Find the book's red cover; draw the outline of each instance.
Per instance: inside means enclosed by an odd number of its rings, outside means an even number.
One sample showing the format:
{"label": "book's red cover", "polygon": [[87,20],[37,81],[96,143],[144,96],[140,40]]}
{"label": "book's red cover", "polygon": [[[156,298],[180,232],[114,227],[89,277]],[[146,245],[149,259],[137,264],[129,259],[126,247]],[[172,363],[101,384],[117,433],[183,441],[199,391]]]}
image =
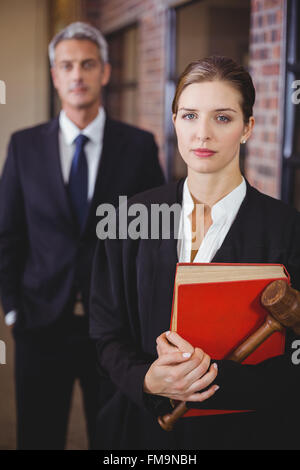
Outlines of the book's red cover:
{"label": "book's red cover", "polygon": [[[267,314],[266,309],[261,305],[260,298],[265,287],[275,279],[267,279],[194,284],[183,284],[178,286],[177,315],[177,332],[194,346],[203,349],[213,359],[221,359],[225,358],[250,335],[259,328],[264,321]],[[255,364],[271,357],[283,354],[285,345],[285,332],[275,332],[252,353],[243,363],[248,364]],[[191,409],[184,416],[193,416],[219,414],[250,411],[251,410],[201,410]],[[289,282],[288,274],[284,279]]]}

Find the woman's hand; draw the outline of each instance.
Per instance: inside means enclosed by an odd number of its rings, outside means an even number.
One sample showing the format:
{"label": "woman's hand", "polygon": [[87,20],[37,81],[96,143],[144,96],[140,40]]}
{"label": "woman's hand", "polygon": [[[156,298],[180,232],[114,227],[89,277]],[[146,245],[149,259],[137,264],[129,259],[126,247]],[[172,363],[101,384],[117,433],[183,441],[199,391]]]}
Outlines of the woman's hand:
{"label": "woman's hand", "polygon": [[217,368],[216,364],[210,365],[210,357],[199,348],[195,348],[182,338],[176,332],[169,332],[168,340],[158,337],[157,344],[160,356],[150,367],[145,377],[144,384],[144,391],[148,393],[164,396],[181,401],[186,401],[201,402],[212,396],[219,387],[216,385],[212,386],[203,392],[200,391],[207,388],[215,379],[217,375]]}
{"label": "woman's hand", "polygon": [[185,340],[177,333],[172,331],[167,332],[163,333],[156,339],[157,348],[157,352],[159,357],[164,354],[166,354],[177,351],[185,352],[189,352],[190,354],[194,354],[194,348],[189,342]]}

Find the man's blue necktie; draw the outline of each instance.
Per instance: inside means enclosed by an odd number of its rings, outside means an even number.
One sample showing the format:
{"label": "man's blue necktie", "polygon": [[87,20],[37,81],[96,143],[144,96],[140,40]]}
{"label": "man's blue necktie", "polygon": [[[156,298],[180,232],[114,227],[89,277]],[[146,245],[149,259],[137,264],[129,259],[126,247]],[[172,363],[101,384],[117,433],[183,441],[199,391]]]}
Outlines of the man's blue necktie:
{"label": "man's blue necktie", "polygon": [[88,204],[88,170],[87,161],[84,149],[85,145],[89,139],[85,135],[79,134],[75,140],[76,146],[71,168],[69,180],[69,190],[73,209],[79,223],[80,229],[83,227],[86,216]]}

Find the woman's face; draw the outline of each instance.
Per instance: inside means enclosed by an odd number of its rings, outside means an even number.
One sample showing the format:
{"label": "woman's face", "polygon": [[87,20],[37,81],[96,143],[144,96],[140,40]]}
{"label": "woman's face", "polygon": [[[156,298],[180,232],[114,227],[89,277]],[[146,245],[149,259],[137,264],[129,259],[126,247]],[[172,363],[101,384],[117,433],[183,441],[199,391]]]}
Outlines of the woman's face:
{"label": "woman's face", "polygon": [[227,83],[220,81],[193,83],[186,87],[179,97],[177,114],[172,116],[177,136],[179,152],[187,165],[189,172],[204,173],[221,173],[225,171],[233,171],[239,169],[239,151],[241,142],[248,139],[254,124],[254,118],[250,118],[249,124],[245,125],[241,105],[242,98],[240,92]]}

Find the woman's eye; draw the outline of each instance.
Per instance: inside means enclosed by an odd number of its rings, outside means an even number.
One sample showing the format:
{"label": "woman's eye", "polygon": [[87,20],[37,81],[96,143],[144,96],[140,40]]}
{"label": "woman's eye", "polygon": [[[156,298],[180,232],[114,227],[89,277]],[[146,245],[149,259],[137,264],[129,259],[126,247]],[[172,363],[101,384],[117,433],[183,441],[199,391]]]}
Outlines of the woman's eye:
{"label": "woman's eye", "polygon": [[183,118],[187,120],[191,120],[195,119],[196,115],[193,113],[186,113],[188,114],[184,114],[183,117]]}
{"label": "woman's eye", "polygon": [[222,115],[218,115],[217,117],[217,121],[226,123],[231,121],[230,120],[227,116]]}

